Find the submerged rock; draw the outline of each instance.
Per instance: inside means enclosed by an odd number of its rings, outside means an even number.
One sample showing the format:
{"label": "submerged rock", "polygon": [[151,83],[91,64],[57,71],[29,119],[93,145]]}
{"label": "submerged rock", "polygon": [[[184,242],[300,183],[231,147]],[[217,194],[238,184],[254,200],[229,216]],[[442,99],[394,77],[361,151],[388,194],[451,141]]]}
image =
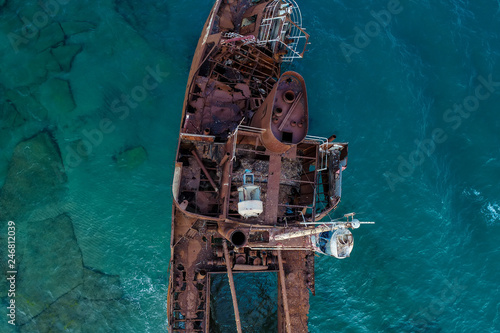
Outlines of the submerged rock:
{"label": "submerged rock", "polygon": [[[83,267],[83,277],[79,284],[55,300],[36,316],[31,318],[21,326],[21,332],[50,332],[54,330],[59,331],[80,331],[83,327],[88,331],[92,331],[92,326],[96,324],[95,328],[107,325],[107,331],[119,331],[119,326],[123,321],[131,312],[130,303],[122,298],[123,292],[118,276],[110,275],[91,269]],[[78,278],[72,281],[78,281]]]}
{"label": "submerged rock", "polygon": [[60,67],[64,71],[69,72],[71,69],[71,65],[74,58],[82,49],[82,45],[63,45],[52,49],[51,51],[53,55],[56,59]]}
{"label": "submerged rock", "polygon": [[51,48],[39,54],[39,62],[41,66],[44,66],[48,73],[58,73],[61,71],[62,67],[60,64],[59,60],[56,56],[56,55],[51,52]]}
{"label": "submerged rock", "polygon": [[70,21],[68,22],[61,22],[61,27],[66,36],[70,36],[71,35],[89,31],[96,29],[96,25],[90,22],[80,21]]}
{"label": "submerged rock", "polygon": [[[18,247],[23,249],[18,255],[19,262],[17,278],[16,304],[17,312],[16,320],[22,327],[22,331],[29,332],[38,331],[47,332],[52,330],[46,328],[59,329],[77,328],[88,323],[87,313],[102,313],[106,319],[106,312],[112,311],[107,307],[114,307],[122,302],[123,292],[119,276],[106,274],[84,266],[82,252],[76,238],[71,217],[67,214],[62,214],[55,217],[39,221],[28,221],[23,226],[24,233],[18,241]],[[99,318],[96,322],[103,320]]]}
{"label": "submerged rock", "polygon": [[140,146],[130,148],[114,156],[114,159],[119,167],[125,169],[131,170],[136,168],[142,164],[147,160],[147,152],[144,147]]}
{"label": "submerged rock", "polygon": [[64,214],[53,218],[40,221],[31,221],[26,224],[27,241],[24,248],[23,258],[18,267],[18,286],[16,296],[16,301],[18,313],[17,319],[18,323],[24,323],[36,316],[59,298],[73,289],[82,284],[84,275],[82,254],[76,239],[71,218]]}
{"label": "submerged rock", "polygon": [[[152,2],[144,3],[143,1],[135,0],[114,0],[114,8],[117,13],[121,15],[124,20],[128,24],[143,38],[149,43],[147,44],[157,47],[165,47],[165,38],[164,33],[167,29],[167,25],[169,21],[169,7],[167,2]],[[151,15],[152,11],[156,14]]]}
{"label": "submerged rock", "polygon": [[46,81],[48,73],[59,73],[61,69],[55,57],[51,54],[50,49],[36,54],[27,51],[21,52],[18,55],[6,57],[0,63],[0,80],[8,89],[16,89],[27,86],[34,87]]}
{"label": "submerged rock", "polygon": [[130,327],[127,323],[137,310],[129,301],[123,299],[106,301],[98,300],[93,300],[85,298],[80,289],[77,288],[60,298],[44,311],[24,325],[20,326],[20,332],[24,333],[39,332],[126,332]]}
{"label": "submerged rock", "polygon": [[84,280],[82,286],[78,289],[81,290],[82,297],[92,300],[113,300],[122,298],[123,292],[121,285],[119,275],[111,275],[105,274],[96,270],[84,268]]}
{"label": "submerged rock", "polygon": [[[59,201],[64,189],[65,176],[60,169],[62,163],[58,146],[47,130],[19,143],[14,150],[5,183],[0,192],[0,227],[6,230],[6,221],[13,220],[18,231],[16,235],[16,268],[18,272],[16,280],[16,321],[21,332],[42,332],[72,330],[77,331],[88,329],[90,323],[98,328],[108,324],[111,328],[120,326],[122,321],[131,311],[128,303],[122,299],[123,293],[119,277],[103,273],[84,266],[82,253],[77,240],[69,214],[59,214],[52,204]],[[51,208],[46,213],[53,213],[52,217],[40,219],[37,212],[46,205]],[[7,286],[6,279],[0,279],[0,297],[6,297]],[[1,260],[0,271],[7,272],[7,260]],[[6,244],[6,233],[0,233],[0,244]],[[7,258],[6,247],[1,246],[0,256]],[[114,321],[107,318],[122,318]]]}
{"label": "submerged rock", "polygon": [[[48,132],[44,131],[31,138],[17,144],[9,164],[5,182],[0,191],[0,229],[7,230],[7,221],[15,221],[17,229],[24,231],[16,235],[16,241],[20,242],[27,234],[27,225],[26,214],[31,211],[59,201],[64,188],[65,174],[56,166],[62,164],[58,146]],[[16,263],[22,262],[22,247],[19,242],[16,248]],[[9,289],[5,287],[7,281],[0,278],[0,297]],[[7,260],[0,260],[0,271],[6,272]],[[0,233],[0,244],[6,244],[7,232]],[[0,245],[0,257],[7,258],[6,247]]]}
{"label": "submerged rock", "polygon": [[80,309],[81,303],[79,300],[79,294],[77,290],[72,290],[55,301],[36,317],[31,319],[27,322],[23,322],[20,328],[20,332],[72,332],[82,332],[85,322],[82,318],[82,314],[75,310]]}
{"label": "submerged rock", "polygon": [[26,119],[16,108],[14,104],[9,101],[5,101],[3,107],[0,111],[0,129],[9,129],[16,128],[21,126],[25,123]]}
{"label": "submerged rock", "polygon": [[73,97],[69,82],[65,80],[54,78],[48,80],[40,86],[40,102],[47,110],[53,114],[69,112],[75,109],[76,106]]}
{"label": "submerged rock", "polygon": [[43,131],[35,136],[20,143],[15,147],[13,155],[9,165],[7,176],[4,185],[0,191],[0,221],[12,220],[21,215],[25,212],[41,206],[48,203],[57,202],[64,183],[66,179],[64,174],[61,174],[61,170],[55,167],[62,164],[59,148],[54,140],[47,131]]}
{"label": "submerged rock", "polygon": [[131,303],[122,298],[123,294],[119,278],[118,276],[108,275],[95,270],[83,267],[83,279],[79,285],[70,290],[50,304],[40,313],[21,325],[21,332],[81,331],[83,329],[89,331],[98,331],[105,325],[107,327],[106,331],[120,331],[119,328],[130,314],[132,310]]}
{"label": "submerged rock", "polygon": [[31,91],[28,87],[20,87],[14,90],[7,90],[5,98],[8,103],[12,103],[17,111],[23,118],[28,119],[33,118],[39,121],[44,120],[47,116],[47,111],[38,101],[33,95]]}
{"label": "submerged rock", "polygon": [[63,42],[65,38],[65,35],[59,23],[54,22],[41,30],[36,44],[36,48],[38,51],[42,51]]}

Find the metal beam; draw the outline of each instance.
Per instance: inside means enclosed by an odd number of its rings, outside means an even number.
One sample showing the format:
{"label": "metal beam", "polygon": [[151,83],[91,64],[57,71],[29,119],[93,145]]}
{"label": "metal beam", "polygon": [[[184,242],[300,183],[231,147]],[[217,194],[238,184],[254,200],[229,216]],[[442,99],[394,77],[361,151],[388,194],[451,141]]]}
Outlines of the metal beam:
{"label": "metal beam", "polygon": [[191,150],[191,152],[196,161],[212,186],[217,194],[219,191],[219,190],[209,173],[197,153],[196,150]]}
{"label": "metal beam", "polygon": [[232,271],[231,264],[228,251],[227,244],[225,240],[223,240],[223,245],[225,260],[229,282],[232,298],[235,315],[236,324],[238,333],[242,333],[241,323],[240,318],[237,301],[236,293],[235,288]]}
{"label": "metal beam", "polygon": [[291,333],[291,324],[289,311],[287,293],[286,288],[285,273],[283,267],[283,262],[281,254],[281,250],[277,250],[278,254],[279,272],[281,285],[283,300],[286,324],[286,331],[287,333]]}

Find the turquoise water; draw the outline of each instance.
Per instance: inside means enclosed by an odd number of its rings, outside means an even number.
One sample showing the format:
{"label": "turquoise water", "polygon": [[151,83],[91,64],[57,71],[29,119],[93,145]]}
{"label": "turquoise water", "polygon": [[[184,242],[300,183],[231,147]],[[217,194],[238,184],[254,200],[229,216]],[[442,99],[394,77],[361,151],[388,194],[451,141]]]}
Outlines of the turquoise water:
{"label": "turquoise water", "polygon": [[[500,179],[500,66],[500,3],[496,1],[400,1],[371,0],[363,2],[310,0],[299,2],[311,44],[305,58],[289,67],[301,73],[307,82],[311,120],[310,134],[325,136],[335,133],[339,140],[350,142],[349,164],[344,177],[343,198],[336,214],[356,211],[361,219],[377,221],[375,226],[363,226],[354,233],[356,245],[351,258],[341,261],[323,257],[316,259],[316,296],[311,297],[310,332],[500,332],[500,192],[497,185]],[[6,1],[0,1],[0,172],[1,260],[0,268],[6,272],[6,221],[16,221],[17,289],[17,325],[14,329],[5,318],[8,284],[0,283],[1,311],[0,332],[94,331],[99,332],[166,332],[166,296],[171,217],[170,184],[184,90],[193,51],[213,1],[58,1]],[[51,164],[59,158],[49,142],[56,142],[65,166],[66,177]],[[23,34],[22,28],[31,26],[22,19],[38,23],[39,31]],[[51,153],[51,160],[41,160],[37,149]],[[45,3],[51,15],[41,15]]]}
{"label": "turquoise water", "polygon": [[[276,300],[278,296],[278,273],[263,272],[246,274],[238,274],[236,271],[233,276],[237,295],[239,295],[238,302],[238,307],[240,314],[242,331],[251,333],[270,332],[277,332],[277,310],[278,308]],[[216,274],[211,279],[211,302],[210,306],[211,316],[210,333],[237,332],[236,326],[231,293],[230,291],[228,278],[226,274]]]}

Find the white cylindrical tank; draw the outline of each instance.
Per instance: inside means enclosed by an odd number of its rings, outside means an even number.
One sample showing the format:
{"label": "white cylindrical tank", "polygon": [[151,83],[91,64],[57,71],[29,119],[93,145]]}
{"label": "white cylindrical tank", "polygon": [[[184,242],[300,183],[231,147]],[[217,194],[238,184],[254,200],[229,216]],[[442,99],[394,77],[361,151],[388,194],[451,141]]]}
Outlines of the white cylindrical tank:
{"label": "white cylindrical tank", "polygon": [[259,200],[245,200],[247,201],[242,201],[238,203],[238,213],[245,218],[254,217],[256,217],[260,215],[263,211],[263,202]]}

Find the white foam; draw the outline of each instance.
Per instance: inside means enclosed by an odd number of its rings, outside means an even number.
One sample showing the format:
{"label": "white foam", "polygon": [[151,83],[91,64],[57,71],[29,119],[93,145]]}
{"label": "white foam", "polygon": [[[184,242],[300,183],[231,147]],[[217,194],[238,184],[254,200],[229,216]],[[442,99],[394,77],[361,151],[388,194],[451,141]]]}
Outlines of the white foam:
{"label": "white foam", "polygon": [[483,214],[487,217],[487,224],[490,226],[497,224],[500,222],[500,205],[497,203],[486,203],[488,204],[484,206],[482,210]]}
{"label": "white foam", "polygon": [[462,192],[467,198],[479,201],[481,201],[485,198],[481,195],[481,192],[473,188],[467,188],[462,191]]}

